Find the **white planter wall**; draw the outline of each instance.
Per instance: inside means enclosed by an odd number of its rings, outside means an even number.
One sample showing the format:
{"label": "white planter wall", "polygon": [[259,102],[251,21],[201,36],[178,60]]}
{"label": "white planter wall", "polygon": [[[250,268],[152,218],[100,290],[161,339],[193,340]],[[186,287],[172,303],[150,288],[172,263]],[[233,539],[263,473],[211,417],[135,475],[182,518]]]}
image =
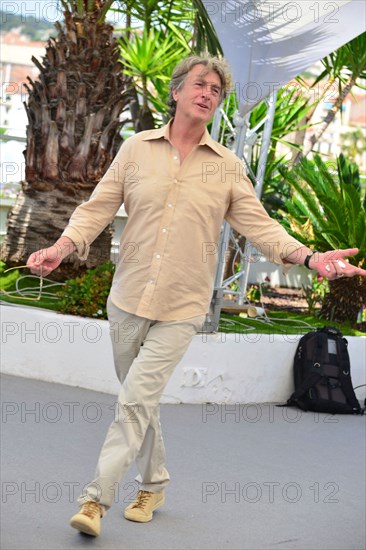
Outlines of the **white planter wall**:
{"label": "white planter wall", "polygon": [[[164,392],[161,403],[251,403],[284,402],[293,390],[292,373],[292,362],[299,336],[290,336],[255,334],[242,335],[221,333],[214,335],[199,334],[194,338],[186,355],[176,368]],[[115,375],[107,321],[100,321],[79,317],[64,315],[34,308],[15,307],[1,305],[2,373],[76,386],[113,394],[118,392],[119,384]],[[348,337],[352,371],[352,381],[354,386],[366,383],[366,337]],[[365,388],[356,391],[359,399],[365,399]]]}

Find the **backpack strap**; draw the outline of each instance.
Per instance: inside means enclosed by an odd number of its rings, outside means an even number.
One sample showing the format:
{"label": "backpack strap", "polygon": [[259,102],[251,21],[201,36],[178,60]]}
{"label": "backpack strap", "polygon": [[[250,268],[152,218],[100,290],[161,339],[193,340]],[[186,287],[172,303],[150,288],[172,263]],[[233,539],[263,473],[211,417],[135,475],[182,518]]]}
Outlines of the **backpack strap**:
{"label": "backpack strap", "polygon": [[337,347],[339,355],[340,361],[340,366],[339,377],[342,387],[344,393],[348,402],[356,412],[363,414],[363,410],[360,405],[356,397],[352,386],[350,374],[350,364],[349,355],[347,350],[347,346],[348,342],[345,338],[337,338]]}
{"label": "backpack strap", "polygon": [[340,361],[340,365],[342,369],[342,372],[345,373],[346,372],[348,376],[350,373],[350,361],[348,352],[347,348],[348,344],[347,340],[344,338],[337,338],[337,347]]}
{"label": "backpack strap", "polygon": [[[316,368],[315,372],[321,372],[323,375],[323,370],[322,366],[324,361],[324,347],[326,346],[328,338],[326,334],[321,329],[316,332],[316,343],[314,347],[313,359],[313,363],[312,370]],[[319,370],[316,369],[321,369]]]}

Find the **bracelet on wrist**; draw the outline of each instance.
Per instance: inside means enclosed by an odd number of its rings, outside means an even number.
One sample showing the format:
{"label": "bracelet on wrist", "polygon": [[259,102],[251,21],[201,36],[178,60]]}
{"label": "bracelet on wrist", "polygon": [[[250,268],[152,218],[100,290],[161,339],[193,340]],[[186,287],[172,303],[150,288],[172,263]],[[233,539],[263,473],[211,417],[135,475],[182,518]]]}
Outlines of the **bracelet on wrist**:
{"label": "bracelet on wrist", "polygon": [[304,261],[304,266],[309,269],[312,269],[309,266],[309,262],[312,257],[316,252],[317,251],[311,251],[311,253],[307,255]]}

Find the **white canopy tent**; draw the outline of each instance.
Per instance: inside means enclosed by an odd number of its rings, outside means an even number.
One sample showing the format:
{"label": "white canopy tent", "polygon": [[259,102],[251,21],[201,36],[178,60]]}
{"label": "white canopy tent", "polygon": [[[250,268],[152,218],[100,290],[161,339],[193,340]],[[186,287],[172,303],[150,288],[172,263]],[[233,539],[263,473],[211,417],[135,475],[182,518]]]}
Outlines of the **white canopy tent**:
{"label": "white canopy tent", "polygon": [[281,0],[202,0],[217,33],[225,55],[232,68],[241,115],[247,113],[260,101],[301,73],[314,63],[365,31],[366,11],[366,2],[362,0],[317,0],[313,2],[306,0],[295,1]]}
{"label": "white canopy tent", "polygon": [[[256,192],[260,199],[275,109],[277,91],[316,62],[365,31],[366,11],[366,2],[362,0],[317,0],[313,2],[306,0],[295,1],[281,0],[202,0],[218,35],[224,54],[232,69],[239,109],[234,122],[237,127],[234,152],[242,159],[245,140],[248,133],[247,121],[249,113],[261,100],[268,98],[267,103],[268,109],[264,124],[258,170]],[[229,225],[225,222],[222,230],[212,307],[212,318],[207,321],[207,330],[217,330],[224,292],[223,275],[226,249],[231,236]],[[243,298],[246,291],[250,264],[249,260],[251,245],[247,242],[243,257],[241,272],[234,275],[231,279],[240,282],[239,304],[243,304]],[[212,134],[215,139],[220,125],[221,115],[217,115],[214,120]]]}

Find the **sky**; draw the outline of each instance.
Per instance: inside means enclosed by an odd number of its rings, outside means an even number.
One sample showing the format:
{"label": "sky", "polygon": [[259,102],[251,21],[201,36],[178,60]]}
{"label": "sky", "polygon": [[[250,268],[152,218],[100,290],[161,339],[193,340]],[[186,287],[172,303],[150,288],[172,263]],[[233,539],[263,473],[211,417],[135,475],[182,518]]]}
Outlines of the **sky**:
{"label": "sky", "polygon": [[[61,2],[58,0],[2,0],[1,5],[1,11],[11,13],[15,15],[28,16],[33,15],[36,19],[44,19],[53,24],[56,21],[62,18]],[[108,19],[112,24],[116,25],[120,20],[117,15],[110,13]]]}

